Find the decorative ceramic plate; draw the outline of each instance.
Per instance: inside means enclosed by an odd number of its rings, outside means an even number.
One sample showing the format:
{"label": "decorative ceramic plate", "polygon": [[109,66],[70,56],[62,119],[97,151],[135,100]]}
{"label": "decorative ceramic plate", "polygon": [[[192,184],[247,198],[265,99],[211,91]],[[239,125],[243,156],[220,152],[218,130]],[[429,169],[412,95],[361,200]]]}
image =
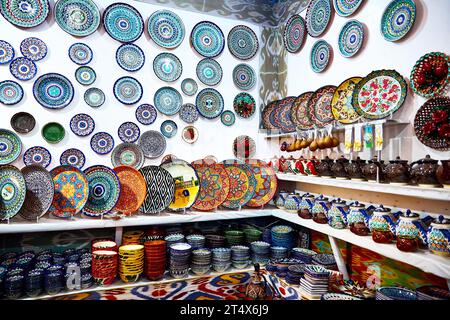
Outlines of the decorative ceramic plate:
{"label": "decorative ceramic plate", "polygon": [[10,122],[12,129],[18,133],[25,134],[30,132],[34,129],[36,122],[35,118],[30,114],[26,112],[19,112],[15,114],[14,114]]}
{"label": "decorative ceramic plate", "polygon": [[19,156],[22,150],[22,143],[19,137],[13,132],[9,130],[5,129],[0,129],[0,165],[8,164],[14,162]]}
{"label": "decorative ceramic plate", "polygon": [[22,99],[24,95],[24,91],[20,84],[14,81],[9,80],[5,80],[0,82],[0,103],[7,105],[13,105],[19,103]]}
{"label": "decorative ceramic plate", "polygon": [[93,135],[90,143],[92,150],[98,154],[103,155],[107,154],[113,150],[114,146],[114,140],[112,136],[108,133],[104,132],[100,132]]}
{"label": "decorative ceramic plate", "polygon": [[233,107],[237,115],[238,115],[243,118],[248,118],[252,116],[255,112],[256,110],[256,103],[254,99],[250,94],[246,93],[239,93],[234,99],[233,103]]}
{"label": "decorative ceramic plate", "polygon": [[180,119],[187,123],[193,123],[198,120],[199,116],[198,110],[197,109],[195,105],[190,103],[186,103],[184,104],[183,104],[179,111],[179,113]]}
{"label": "decorative ceramic plate", "polygon": [[36,146],[30,148],[26,150],[23,156],[23,161],[26,166],[36,164],[46,168],[51,164],[52,158],[51,153],[45,148],[40,146]]}
{"label": "decorative ceramic plate", "polygon": [[96,79],[96,72],[91,67],[87,66],[80,66],[75,72],[75,77],[78,82],[83,85],[90,85],[94,83]]}
{"label": "decorative ceramic plate", "polygon": [[147,25],[147,30],[150,36],[155,43],[161,47],[171,49],[178,47],[182,42],[185,36],[185,28],[184,24],[179,16],[173,12],[168,10],[160,10],[155,12],[149,17]]}
{"label": "decorative ceramic plate", "polygon": [[261,207],[267,204],[272,200],[276,193],[278,184],[276,174],[272,167],[265,162],[261,160],[254,159],[246,160],[246,164],[248,164],[256,180],[255,194],[252,198],[246,205],[249,207]]}
{"label": "decorative ceramic plate", "polygon": [[191,78],[187,78],[183,80],[181,84],[181,89],[183,93],[189,96],[192,96],[196,94],[198,89],[198,86],[195,80]]}
{"label": "decorative ceramic plate", "polygon": [[319,73],[326,69],[332,57],[333,51],[331,46],[327,42],[323,40],[318,40],[314,45],[311,51],[310,61],[311,65],[314,72]]}
{"label": "decorative ceramic plate", "polygon": [[312,111],[309,115],[310,117],[317,126],[322,127],[327,124],[334,120],[331,104],[334,93],[336,90],[336,86],[329,85],[320,88],[312,94],[309,102],[310,106],[310,111]]}
{"label": "decorative ceramic plate", "polygon": [[60,74],[56,73],[46,73],[48,74],[41,75],[35,82],[33,86],[33,94],[37,102],[46,108],[51,109],[61,109],[66,107],[72,102],[74,95],[74,88],[71,82],[64,76]]}
{"label": "decorative ceramic plate", "polygon": [[71,119],[70,124],[71,131],[76,135],[82,137],[90,135],[94,130],[95,128],[95,123],[93,119],[93,118],[86,114],[81,113],[76,115]]}
{"label": "decorative ceramic plate", "polygon": [[64,139],[65,135],[65,131],[64,127],[60,124],[56,122],[52,122],[45,124],[42,129],[41,133],[44,139],[49,143],[55,144],[58,143]]}
{"label": "decorative ceramic plate", "polygon": [[292,106],[291,111],[291,119],[294,124],[300,129],[304,130],[308,130],[313,128],[313,124],[309,118],[308,113],[308,102],[313,92],[305,92],[296,98]]}
{"label": "decorative ceramic plate", "polygon": [[111,158],[112,165],[115,167],[124,165],[132,167],[136,169],[140,169],[144,165],[145,159],[144,154],[142,150],[138,145],[131,143],[121,143],[115,147],[112,153]]}
{"label": "decorative ceramic plate", "polygon": [[103,105],[105,101],[105,95],[103,91],[101,89],[97,88],[90,88],[85,91],[84,98],[84,100],[90,107],[97,108]]}
{"label": "decorative ceramic plate", "polygon": [[273,112],[273,117],[272,121],[276,128],[281,129],[281,131],[286,133],[295,131],[296,127],[291,118],[291,113],[292,107],[297,97],[286,97],[280,101],[277,107]]}
{"label": "decorative ceramic plate", "polygon": [[97,165],[87,168],[84,172],[87,178],[89,186],[89,193],[88,200],[83,209],[83,213],[88,216],[94,217],[98,217],[108,213],[115,207],[119,199],[121,191],[121,187],[119,179],[115,172],[111,169],[105,166]]}
{"label": "decorative ceramic plate", "polygon": [[2,64],[6,64],[10,62],[14,59],[15,53],[15,51],[12,45],[6,41],[2,40],[0,40],[0,65]]}
{"label": "decorative ceramic plate", "polygon": [[122,124],[121,124],[118,129],[118,135],[119,137],[123,142],[132,143],[136,142],[139,138],[140,134],[140,130],[138,126],[135,123],[131,122],[126,122]]}
{"label": "decorative ceramic plate", "polygon": [[160,129],[161,133],[167,138],[171,138],[175,136],[178,128],[175,122],[171,120],[166,120],[161,124]]}
{"label": "decorative ceramic plate", "polygon": [[332,111],[334,118],[344,124],[348,124],[353,123],[359,120],[361,116],[355,111],[352,105],[352,95],[356,84],[363,79],[360,77],[353,77],[346,80],[339,85],[333,95],[331,103]]}
{"label": "decorative ceramic plate", "polygon": [[130,43],[139,39],[143,32],[144,28],[144,22],[142,17],[138,10],[131,6],[125,3],[114,3],[106,8],[103,14],[103,25],[107,33],[115,40],[125,43]]}
{"label": "decorative ceramic plate", "polygon": [[181,75],[183,70],[181,62],[177,56],[171,53],[159,53],[155,58],[153,62],[153,69],[156,76],[161,80],[167,82],[173,82],[179,79]]}
{"label": "decorative ceramic plate", "polygon": [[258,50],[259,46],[258,39],[254,31],[250,28],[244,25],[237,25],[231,29],[228,35],[227,41],[230,52],[233,56],[239,59],[244,60],[248,60],[255,56]]}
{"label": "decorative ceramic plate", "polygon": [[256,74],[253,68],[250,66],[246,64],[238,64],[233,70],[233,81],[234,83],[239,89],[244,90],[249,90],[253,88],[255,86],[256,82]]}
{"label": "decorative ceramic plate", "polygon": [[116,60],[119,66],[123,69],[127,71],[132,72],[140,70],[143,66],[145,62],[145,55],[142,49],[138,46],[134,44],[123,44],[117,49],[116,54]]}
{"label": "decorative ceramic plate", "polygon": [[26,195],[26,183],[23,175],[19,169],[10,165],[0,166],[0,220],[5,220],[10,219],[16,215],[19,211],[24,203]]}
{"label": "decorative ceramic plate", "polygon": [[84,207],[88,199],[89,191],[88,181],[85,174],[79,169],[75,167],[66,165],[54,168],[50,172],[53,178],[53,182],[55,187],[55,193],[53,201],[49,211],[54,216],[62,218],[68,218],[79,213]]}
{"label": "decorative ceramic plate", "polygon": [[226,110],[222,112],[221,117],[221,122],[226,126],[232,126],[235,122],[236,118],[235,114],[231,111],[230,110]]}
{"label": "decorative ceramic plate", "polygon": [[355,300],[362,300],[360,298],[345,294],[335,293],[326,293],[321,296],[321,300],[329,301],[338,300],[348,300],[346,301]]}
{"label": "decorative ceramic plate", "polygon": [[234,156],[239,159],[247,159],[251,158],[255,155],[256,149],[256,145],[254,140],[250,137],[246,135],[241,135],[234,139],[232,148]]}
{"label": "decorative ceramic plate", "polygon": [[308,34],[313,37],[318,37],[323,34],[329,24],[332,12],[332,9],[330,0],[311,0],[308,6],[306,14],[306,26]]}
{"label": "decorative ceramic plate", "polygon": [[265,129],[277,129],[270,121],[270,116],[275,109],[276,111],[279,102],[281,101],[277,100],[275,101],[269,102],[264,108],[262,112],[262,124]]}
{"label": "decorative ceramic plate", "polygon": [[333,0],[334,8],[337,14],[340,16],[346,17],[351,15],[358,10],[358,9],[363,1],[364,0]]}
{"label": "decorative ceramic plate", "polygon": [[360,22],[356,20],[349,20],[343,27],[340,32],[338,41],[339,49],[340,53],[345,57],[350,57],[356,54],[360,49],[363,43],[365,35],[364,28]]}
{"label": "decorative ceramic plate", "polygon": [[216,60],[209,58],[205,58],[199,62],[196,69],[196,73],[199,80],[204,84],[209,86],[213,86],[218,84],[222,79],[223,73],[222,69],[220,65]]}
{"label": "decorative ceramic plate", "polygon": [[299,52],[301,48],[306,39],[307,35],[306,24],[304,19],[298,14],[293,14],[289,19],[286,24],[283,35],[284,45],[287,51],[293,53]]}
{"label": "decorative ceramic plate", "polygon": [[177,113],[180,109],[183,103],[181,94],[174,88],[170,87],[162,87],[155,92],[154,99],[154,104],[158,111],[166,115],[173,115]]}
{"label": "decorative ceramic plate", "polygon": [[26,188],[26,194],[25,201],[19,212],[20,216],[28,220],[35,220],[43,216],[48,210],[53,202],[54,194],[54,186],[51,174],[46,169],[39,165],[33,164],[34,165],[27,166],[21,169],[21,171],[25,180]]}
{"label": "decorative ceramic plate", "polygon": [[70,46],[70,47],[68,51],[69,57],[73,62],[79,65],[85,65],[91,62],[93,58],[93,53],[90,47],[87,45],[83,43],[75,43]]}
{"label": "decorative ceramic plate", "polygon": [[145,179],[147,188],[147,194],[143,203],[140,209],[141,213],[151,214],[155,214],[167,209],[173,200],[175,189],[175,183],[171,174],[166,170],[158,166],[147,166],[140,169],[139,171]]}
{"label": "decorative ceramic plate", "polygon": [[19,80],[26,81],[31,79],[35,77],[37,73],[37,68],[35,63],[31,59],[24,57],[18,57],[13,60],[10,64],[10,71],[13,76],[17,79]]}
{"label": "decorative ceramic plate", "polygon": [[224,101],[222,95],[216,90],[212,88],[206,88],[199,92],[196,98],[196,105],[199,112],[202,116],[208,119],[212,119],[218,117],[222,112],[224,108]]}
{"label": "decorative ceramic plate", "polygon": [[145,199],[147,194],[147,187],[146,182],[142,174],[134,168],[127,166],[119,166],[113,169],[118,176],[121,186],[121,191],[119,199],[114,209],[125,214],[128,215],[139,210]]}
{"label": "decorative ceramic plate", "polygon": [[138,80],[132,77],[125,76],[120,78],[116,81],[114,85],[113,92],[118,101],[126,105],[131,105],[139,102],[143,94],[143,90],[142,86]]}
{"label": "decorative ceramic plate", "polygon": [[47,45],[41,39],[34,37],[30,37],[25,39],[21,42],[20,49],[20,50],[23,56],[31,60],[35,61],[39,61],[43,59],[44,59],[47,54],[48,50]]}
{"label": "decorative ceramic plate", "polygon": [[447,54],[439,52],[432,52],[424,55],[417,61],[411,73],[410,79],[410,85],[414,92],[422,97],[429,98],[445,92],[448,87],[448,83],[450,82],[450,58]]}
{"label": "decorative ceramic plate", "polygon": [[142,148],[145,157],[151,159],[160,157],[164,152],[166,148],[166,140],[164,136],[159,132],[154,130],[150,130],[143,133],[140,138],[138,144]]}
{"label": "decorative ceramic plate", "polygon": [[100,24],[100,11],[94,2],[90,0],[58,0],[55,5],[54,10],[54,17],[59,26],[66,32],[74,36],[82,37],[87,36],[95,32],[98,28]]}
{"label": "decorative ceramic plate", "polygon": [[224,35],[222,31],[217,25],[212,22],[208,21],[203,21],[196,24],[193,29],[191,33],[190,38],[191,45],[197,53],[204,57],[213,58],[221,54],[225,46],[225,40]]}
{"label": "decorative ceramic plate", "polygon": [[66,150],[61,154],[60,159],[60,165],[70,165],[75,167],[79,169],[82,169],[85,164],[86,160],[84,153],[80,150],[78,149],[72,148]]}
{"label": "decorative ceramic plate", "polygon": [[416,15],[416,6],[413,0],[392,0],[386,8],[383,14],[381,21],[381,32],[384,38],[388,41],[397,41],[404,37],[410,30],[413,26],[415,21]]}
{"label": "decorative ceramic plate", "polygon": [[153,124],[157,117],[157,111],[155,107],[149,104],[141,104],[136,110],[135,115],[138,122],[144,125],[148,125]]}
{"label": "decorative ceramic plate", "polygon": [[372,72],[360,81],[354,88],[352,100],[352,105],[357,113],[367,119],[381,119],[389,116],[399,109],[404,103],[407,93],[407,84],[403,77],[395,70],[378,70]]}
{"label": "decorative ceramic plate", "polygon": [[198,129],[196,127],[192,126],[186,126],[182,131],[182,137],[183,141],[187,142],[187,143],[191,144],[195,143],[198,139],[199,135]]}
{"label": "decorative ceramic plate", "polygon": [[231,209],[237,209],[247,204],[254,196],[257,183],[251,169],[248,165],[238,161],[234,160],[226,160],[221,163],[223,163],[228,174],[230,181],[230,190],[226,200],[221,205],[225,207]]}
{"label": "decorative ceramic plate", "polygon": [[19,27],[26,28],[30,28],[35,27],[39,25],[45,21],[50,12],[50,5],[48,0],[5,0],[0,2],[0,11],[4,18],[12,24]]}

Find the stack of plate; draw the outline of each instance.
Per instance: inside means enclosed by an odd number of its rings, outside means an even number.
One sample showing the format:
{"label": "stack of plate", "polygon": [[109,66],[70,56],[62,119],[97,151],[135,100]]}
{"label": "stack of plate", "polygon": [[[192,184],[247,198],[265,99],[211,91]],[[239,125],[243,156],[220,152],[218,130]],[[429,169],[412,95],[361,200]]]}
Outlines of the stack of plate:
{"label": "stack of plate", "polygon": [[288,270],[289,265],[281,263],[278,263],[277,265],[276,276],[282,278],[286,277]]}
{"label": "stack of plate", "polygon": [[145,252],[145,262],[146,260],[145,269],[145,274],[149,280],[159,280],[164,276],[166,263],[166,241],[162,240],[153,240],[144,242]]}
{"label": "stack of plate", "polygon": [[212,235],[207,235],[205,236],[206,242],[206,246],[209,248],[220,248],[224,247],[226,242],[226,238],[224,236],[211,234]]}
{"label": "stack of plate", "polygon": [[187,243],[189,243],[191,246],[193,250],[204,248],[205,248],[205,236],[196,234],[198,235],[190,235],[186,237]]}
{"label": "stack of plate", "polygon": [[100,250],[112,251],[117,252],[117,246],[116,242],[108,240],[100,240],[102,241],[97,241],[92,243],[91,250],[92,252]]}
{"label": "stack of plate", "polygon": [[267,228],[263,230],[262,239],[262,241],[267,242],[271,244],[272,244],[272,233],[270,228]]}
{"label": "stack of plate", "polygon": [[267,264],[270,258],[270,244],[266,242],[260,241],[256,241],[251,243],[252,255],[252,259],[253,263],[258,263],[263,266]]}
{"label": "stack of plate", "polygon": [[310,300],[320,300],[322,295],[328,292],[328,288],[329,274],[328,270],[322,267],[317,265],[313,265],[309,264],[304,266],[304,277],[300,281],[300,292],[303,298]]}
{"label": "stack of plate", "polygon": [[334,257],[333,254],[317,254],[312,257],[312,264],[319,265],[329,270],[338,270],[336,262]]}
{"label": "stack of plate", "polygon": [[225,232],[225,236],[227,240],[228,246],[242,245],[244,243],[245,239],[245,235],[243,231],[237,230],[230,230]]}
{"label": "stack of plate", "polygon": [[244,228],[245,239],[247,244],[251,244],[252,242],[261,240],[261,239],[263,232],[257,229],[253,228],[246,228],[245,230]]}
{"label": "stack of plate", "polygon": [[171,276],[177,279],[185,278],[188,274],[189,268],[189,264],[192,248],[188,243],[175,243],[170,246],[170,263],[169,268]]}
{"label": "stack of plate", "polygon": [[291,257],[302,261],[306,264],[311,264],[312,262],[312,257],[317,254],[315,251],[299,247],[298,247],[291,249]]}
{"label": "stack of plate", "polygon": [[119,275],[122,281],[127,282],[137,282],[144,269],[144,246],[139,244],[133,244],[129,245],[123,245],[119,247]]}
{"label": "stack of plate", "polygon": [[231,247],[231,261],[234,268],[238,269],[242,269],[246,268],[249,264],[250,260],[250,248],[246,246],[238,245],[236,245]]}
{"label": "stack of plate", "polygon": [[416,292],[414,291],[409,290],[405,288],[397,287],[381,287],[377,289],[376,294],[376,300],[417,300],[418,298]]}
{"label": "stack of plate", "polygon": [[450,291],[441,287],[436,286],[432,285],[426,285],[428,286],[423,286],[416,289],[417,296],[419,300],[450,300]]}
{"label": "stack of plate", "polygon": [[271,244],[274,246],[279,246],[284,247],[289,249],[289,250],[294,247],[294,241],[295,241],[293,229],[291,227],[284,225],[280,225],[278,226],[274,226],[271,230],[271,240],[272,238]]}
{"label": "stack of plate", "polygon": [[134,231],[129,231],[124,233],[122,239],[122,245],[142,244],[142,241],[145,234],[144,231],[138,230]]}
{"label": "stack of plate", "polygon": [[285,280],[288,284],[295,285],[300,285],[300,279],[303,277],[304,273],[304,265],[302,264],[298,264],[296,265],[292,265],[288,267],[288,269]]}
{"label": "stack of plate", "polygon": [[118,256],[117,252],[106,250],[100,250],[92,252],[92,274],[94,281],[97,285],[108,285],[112,284],[116,277],[118,264]]}
{"label": "stack of plate", "polygon": [[212,254],[210,250],[208,249],[197,249],[192,251],[191,269],[194,274],[199,275],[203,275],[207,273],[210,269],[211,267],[211,260]]}
{"label": "stack of plate", "polygon": [[287,258],[288,254],[288,249],[284,247],[283,247],[274,246],[270,248],[270,258],[274,260],[284,259]]}
{"label": "stack of plate", "polygon": [[227,270],[231,265],[231,249],[227,248],[219,247],[221,248],[216,248],[212,249],[212,263],[213,269],[217,272],[223,272]]}

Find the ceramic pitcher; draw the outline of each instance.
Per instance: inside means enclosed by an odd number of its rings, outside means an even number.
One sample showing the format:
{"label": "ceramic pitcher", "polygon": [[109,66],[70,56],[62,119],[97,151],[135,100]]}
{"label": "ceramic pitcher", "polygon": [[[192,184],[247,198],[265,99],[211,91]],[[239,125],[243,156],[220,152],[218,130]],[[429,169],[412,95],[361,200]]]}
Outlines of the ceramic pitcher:
{"label": "ceramic pitcher", "polygon": [[402,251],[409,252],[416,251],[418,247],[427,246],[426,227],[420,218],[419,214],[413,213],[409,210],[404,213],[400,214],[399,219],[396,226],[396,235],[397,239],[396,244],[397,248]]}
{"label": "ceramic pitcher", "polygon": [[338,229],[342,229],[346,228],[347,224],[347,216],[348,208],[347,203],[339,198],[334,201],[333,201],[330,209],[328,212],[328,224],[332,227]]}
{"label": "ceramic pitcher", "polygon": [[308,193],[306,193],[301,197],[301,201],[299,207],[299,211],[298,215],[302,218],[307,219],[311,219],[312,217],[312,208],[314,204],[314,196]]}
{"label": "ceramic pitcher", "polygon": [[385,208],[381,205],[376,209],[375,209],[371,218],[369,222],[369,227],[372,233],[372,238],[375,242],[380,243],[390,243],[395,237],[395,227],[396,219],[389,208]]}
{"label": "ceramic pitcher", "polygon": [[366,209],[365,205],[356,201],[350,205],[349,212],[347,216],[347,222],[351,232],[357,235],[361,236],[365,236],[370,233],[369,224],[370,217],[371,213],[370,211]]}
{"label": "ceramic pitcher", "polygon": [[331,203],[329,202],[327,198],[322,195],[321,195],[315,199],[314,204],[312,208],[312,216],[313,220],[317,223],[323,224],[327,224],[328,222],[328,212],[331,207]]}
{"label": "ceramic pitcher", "polygon": [[284,203],[284,209],[289,212],[296,213],[299,209],[300,203],[301,201],[300,196],[294,193],[292,193],[288,195]]}
{"label": "ceramic pitcher", "polygon": [[431,224],[427,232],[428,247],[431,252],[443,256],[450,257],[450,220],[445,218],[441,215],[435,220]]}
{"label": "ceramic pitcher", "polygon": [[289,192],[282,190],[278,193],[278,194],[277,198],[275,202],[275,204],[278,208],[283,209],[284,209],[284,204],[286,199],[289,194]]}

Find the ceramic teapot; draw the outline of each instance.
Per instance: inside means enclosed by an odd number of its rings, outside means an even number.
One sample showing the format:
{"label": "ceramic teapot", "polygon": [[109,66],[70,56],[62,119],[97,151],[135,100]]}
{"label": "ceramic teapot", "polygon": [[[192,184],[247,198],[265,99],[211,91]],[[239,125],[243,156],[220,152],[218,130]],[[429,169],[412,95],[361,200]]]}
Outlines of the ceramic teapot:
{"label": "ceramic teapot", "polygon": [[336,178],[337,179],[348,179],[348,174],[346,170],[346,167],[349,161],[349,160],[342,155],[339,159],[338,158],[332,166],[331,169],[333,173],[333,174]]}
{"label": "ceramic teapot", "polygon": [[438,168],[437,172],[439,180],[442,184],[443,184],[444,188],[450,188],[450,160],[441,160],[442,165]]}
{"label": "ceramic teapot", "polygon": [[440,186],[437,176],[437,171],[439,166],[438,161],[431,158],[430,155],[426,155],[426,157],[417,161],[411,163],[410,168],[411,176],[418,185],[424,187],[436,187]]}
{"label": "ceramic teapot", "polygon": [[295,173],[303,175],[307,175],[305,171],[306,163],[306,159],[302,156],[296,161],[295,166]]}
{"label": "ceramic teapot", "polygon": [[319,176],[329,178],[333,176],[333,174],[331,170],[331,168],[334,162],[334,160],[329,158],[327,155],[325,158],[320,161],[317,166],[317,172]]}
{"label": "ceramic teapot", "polygon": [[316,176],[318,175],[317,170],[318,161],[314,156],[306,162],[305,172],[307,175],[311,175]]}
{"label": "ceramic teapot", "polygon": [[342,229],[346,228],[347,224],[347,213],[349,208],[346,202],[345,201],[338,198],[332,202],[330,210],[328,212],[328,224],[332,227],[338,229]]}
{"label": "ceramic teapot", "polygon": [[384,208],[382,204],[376,209],[374,210],[369,222],[369,227],[372,233],[372,238],[375,242],[380,243],[391,243],[395,238],[395,227],[396,219],[389,208]]}
{"label": "ceramic teapot", "polygon": [[278,193],[278,194],[277,198],[275,202],[275,204],[278,208],[283,209],[284,209],[284,204],[286,199],[289,194],[289,192],[282,190]]}
{"label": "ceramic teapot", "polygon": [[365,178],[362,171],[362,167],[366,164],[366,160],[362,160],[359,156],[357,159],[353,160],[349,163],[346,164],[345,169],[351,180],[357,180],[361,181],[366,179]]}
{"label": "ceramic teapot", "polygon": [[384,177],[384,173],[383,173],[385,165],[383,160],[379,161],[378,162],[378,158],[376,155],[370,160],[369,160],[367,164],[362,167],[362,173],[365,178],[370,182],[377,182],[377,173],[378,175],[379,181],[382,182],[385,180]]}
{"label": "ceramic teapot", "polygon": [[299,195],[294,193],[292,193],[288,195],[284,203],[284,209],[289,212],[296,213],[299,209],[301,199]]}
{"label": "ceramic teapot", "polygon": [[365,236],[370,233],[369,224],[370,217],[371,215],[371,211],[367,210],[364,204],[360,203],[357,201],[350,205],[349,211],[347,215],[347,223],[350,228],[350,231],[355,234],[361,236]]}
{"label": "ceramic teapot", "polygon": [[312,217],[312,208],[314,204],[314,196],[308,193],[306,193],[301,197],[301,201],[299,207],[298,215],[302,218],[305,219],[311,219]]}
{"label": "ceramic teapot", "polygon": [[443,256],[450,257],[450,220],[441,215],[433,221],[428,229],[427,234],[428,247],[431,252],[435,254]]}
{"label": "ceramic teapot", "polygon": [[401,160],[398,155],[395,160],[391,160],[387,166],[385,167],[383,172],[387,180],[390,184],[399,185],[405,185],[409,183],[410,179],[410,172],[409,174],[410,169],[408,165],[408,160]]}
{"label": "ceramic teapot", "polygon": [[246,291],[245,293],[247,298],[253,300],[264,300],[266,296],[266,292],[267,284],[266,280],[262,274],[260,272],[260,266],[257,262],[254,266],[254,272],[246,287]]}
{"label": "ceramic teapot", "polygon": [[311,210],[312,214],[312,219],[317,223],[323,224],[327,224],[328,222],[328,212],[331,207],[331,204],[328,199],[322,195],[321,195],[315,199],[314,204]]}
{"label": "ceramic teapot", "polygon": [[413,213],[409,210],[404,213],[400,214],[399,219],[396,225],[396,245],[399,250],[407,252],[411,252],[416,251],[420,247],[426,247],[427,245],[426,227],[420,218],[419,214]]}
{"label": "ceramic teapot", "polygon": [[285,173],[286,173],[290,174],[295,173],[295,167],[296,159],[291,155],[286,161],[286,169]]}

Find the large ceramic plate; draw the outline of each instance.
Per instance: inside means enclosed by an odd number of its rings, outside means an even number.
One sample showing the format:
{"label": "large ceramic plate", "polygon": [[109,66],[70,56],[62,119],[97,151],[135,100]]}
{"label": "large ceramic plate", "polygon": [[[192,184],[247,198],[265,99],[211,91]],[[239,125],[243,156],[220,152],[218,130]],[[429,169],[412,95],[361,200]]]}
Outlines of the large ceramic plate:
{"label": "large ceramic plate", "polygon": [[354,123],[359,120],[361,116],[355,111],[352,105],[352,97],[354,89],[357,83],[363,79],[360,77],[352,77],[342,82],[337,88],[333,95],[331,103],[332,111],[334,118],[344,124]]}
{"label": "large ceramic plate", "polygon": [[288,20],[285,26],[283,37],[284,46],[288,52],[294,53],[298,52],[301,48],[306,39],[307,35],[306,24],[303,18],[297,14],[293,14]]}
{"label": "large ceramic plate", "polygon": [[206,88],[199,92],[196,98],[196,105],[200,114],[207,119],[211,119],[219,117],[222,112],[224,108],[224,100],[221,94],[216,90],[212,88]]}
{"label": "large ceramic plate", "polygon": [[30,28],[35,27],[39,25],[45,21],[50,12],[50,5],[48,0],[2,0],[0,3],[0,11],[4,18],[11,23],[16,26],[24,28]]}
{"label": "large ceramic plate", "polygon": [[199,62],[196,69],[196,73],[199,80],[204,84],[208,86],[214,86],[218,84],[222,79],[223,73],[222,68],[219,63],[215,60],[210,58],[205,58]]}
{"label": "large ceramic plate", "polygon": [[13,166],[9,165],[0,166],[0,220],[10,219],[16,215],[19,211],[24,203],[26,194],[26,183],[22,173],[19,169]]}
{"label": "large ceramic plate", "polygon": [[308,102],[313,93],[314,92],[305,92],[296,98],[292,106],[291,111],[291,120],[299,129],[306,130],[312,129],[314,125],[309,117],[308,110]]}
{"label": "large ceramic plate", "polygon": [[9,130],[5,129],[0,129],[0,165],[3,165],[11,163],[16,160],[19,156],[22,150],[22,143],[19,137],[13,132]]}
{"label": "large ceramic plate", "polygon": [[228,174],[230,181],[230,190],[226,200],[221,205],[225,207],[231,209],[237,209],[244,206],[252,199],[255,194],[256,185],[257,183],[251,169],[248,165],[238,161],[234,160],[226,160],[221,163],[223,163]]}
{"label": "large ceramic plate", "polygon": [[136,212],[140,208],[144,201],[147,194],[147,187],[146,182],[142,174],[134,168],[125,165],[114,168],[114,171],[119,179],[121,186],[121,192],[117,203],[114,209],[127,215]]}
{"label": "large ceramic plate", "polygon": [[35,82],[33,86],[33,94],[37,102],[46,108],[51,109],[61,109],[66,107],[72,102],[74,95],[74,88],[72,84],[69,79],[64,76],[60,74],[54,73],[48,73],[39,77]]}
{"label": "large ceramic plate", "polygon": [[277,190],[277,186],[278,184],[276,175],[273,169],[265,162],[261,160],[254,159],[250,159],[245,162],[249,165],[256,180],[255,194],[253,197],[246,205],[250,207],[261,207],[269,203],[273,198]]}
{"label": "large ceramic plate", "polygon": [[103,25],[107,33],[115,40],[125,43],[130,43],[139,39],[143,32],[144,28],[144,22],[140,13],[132,6],[124,3],[114,3],[106,8],[103,14]]}
{"label": "large ceramic plate", "polygon": [[166,140],[164,136],[159,132],[154,130],[150,130],[143,133],[140,138],[138,144],[142,149],[144,153],[144,156],[151,159],[160,157],[164,152],[166,148]]}
{"label": "large ceramic plate", "polygon": [[345,57],[350,57],[356,54],[360,49],[364,41],[365,34],[363,25],[359,21],[355,20],[350,20],[343,26],[340,32],[338,40],[339,50],[341,54]]}
{"label": "large ceramic plate", "polygon": [[113,167],[122,166],[124,165],[132,167],[136,169],[140,169],[144,165],[145,159],[144,154],[140,146],[133,143],[124,143],[117,145],[113,151],[111,156],[111,160]]}
{"label": "large ceramic plate", "polygon": [[14,81],[9,80],[5,80],[0,82],[0,103],[2,103],[6,105],[13,105],[18,103],[22,100],[24,95],[24,91],[21,85]]}
{"label": "large ceramic plate", "polygon": [[244,64],[238,64],[233,70],[233,81],[234,83],[239,89],[244,90],[248,90],[252,89],[255,85],[257,80],[255,71],[254,70],[250,65]]}
{"label": "large ceramic plate", "polygon": [[306,25],[308,34],[313,37],[318,37],[323,34],[329,24],[332,12],[331,4],[330,0],[311,0],[308,6],[306,14]]}
{"label": "large ceramic plate", "polygon": [[410,30],[413,26],[415,21],[416,13],[416,6],[413,0],[393,0],[386,8],[383,14],[381,21],[381,32],[384,38],[389,41],[397,41],[404,37]]}
{"label": "large ceramic plate", "polygon": [[154,104],[157,110],[166,115],[173,115],[177,113],[180,109],[183,103],[182,95],[174,88],[170,87],[162,87],[155,92],[154,99]]}
{"label": "large ceramic plate", "polygon": [[224,35],[222,31],[217,25],[212,22],[208,21],[203,21],[196,24],[192,30],[190,37],[191,46],[193,47],[196,52],[205,57],[213,58],[221,54],[225,46],[225,40]]}
{"label": "large ceramic plate", "polygon": [[287,97],[282,99],[278,105],[276,109],[274,109],[273,114],[273,124],[275,124],[277,128],[286,133],[295,131],[296,127],[291,118],[291,110],[294,103],[297,97]]}
{"label": "large ceramic plate", "polygon": [[317,127],[322,127],[334,120],[334,117],[332,112],[331,103],[336,87],[329,85],[320,88],[311,95],[308,105],[310,119],[311,119]]}
{"label": "large ceramic plate", "polygon": [[244,25],[237,25],[231,29],[228,35],[227,41],[230,52],[233,56],[239,59],[244,60],[248,60],[255,56],[258,50],[259,46],[258,39],[254,31],[250,28]]}
{"label": "large ceramic plate", "polygon": [[313,71],[317,73],[323,72],[327,67],[332,58],[333,50],[331,46],[327,42],[323,40],[318,40],[313,46],[312,51],[311,49],[310,63]]}
{"label": "large ceramic plate", "polygon": [[372,72],[360,81],[354,88],[352,100],[352,105],[357,113],[367,119],[380,119],[388,117],[400,108],[404,103],[407,93],[407,84],[403,77],[395,70],[378,70]]}
{"label": "large ceramic plate", "polygon": [[148,20],[147,26],[147,30],[151,38],[155,43],[161,47],[171,49],[178,47],[182,42],[185,36],[185,28],[184,24],[179,16],[173,12],[168,10],[160,10],[153,13]]}
{"label": "large ceramic plate", "polygon": [[334,7],[337,14],[340,16],[346,17],[351,15],[358,10],[358,9],[363,1],[364,0],[333,0]]}
{"label": "large ceramic plate", "polygon": [[147,190],[147,194],[143,203],[140,209],[141,212],[148,214],[155,214],[167,209],[173,200],[175,189],[175,183],[171,174],[166,170],[158,166],[145,166],[138,171],[142,174],[146,181]]}
{"label": "large ceramic plate", "polygon": [[129,43],[121,45],[116,52],[116,60],[119,66],[124,70],[132,72],[140,70],[143,66],[145,62],[145,55],[142,49],[138,46],[134,44],[127,44]]}
{"label": "large ceramic plate", "polygon": [[100,24],[100,12],[96,4],[90,0],[58,0],[55,5],[54,14],[55,19],[59,26],[66,32],[72,35],[80,37],[88,36],[96,31]]}
{"label": "large ceramic plate", "polygon": [[265,107],[262,112],[262,123],[264,128],[267,129],[277,129],[277,127],[273,125],[270,121],[270,116],[275,109],[277,109],[278,103],[279,105],[280,100],[276,100],[276,101],[269,102]]}
{"label": "large ceramic plate", "polygon": [[181,62],[177,56],[171,53],[159,53],[155,58],[153,62],[153,69],[156,76],[161,80],[167,82],[173,82],[179,79],[181,75],[183,70]]}
{"label": "large ceramic plate", "polygon": [[143,90],[142,86],[138,80],[132,77],[125,76],[120,78],[115,82],[113,90],[114,94],[118,101],[122,103],[127,105],[131,105],[139,102],[143,94]]}

